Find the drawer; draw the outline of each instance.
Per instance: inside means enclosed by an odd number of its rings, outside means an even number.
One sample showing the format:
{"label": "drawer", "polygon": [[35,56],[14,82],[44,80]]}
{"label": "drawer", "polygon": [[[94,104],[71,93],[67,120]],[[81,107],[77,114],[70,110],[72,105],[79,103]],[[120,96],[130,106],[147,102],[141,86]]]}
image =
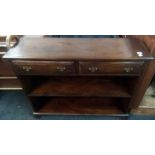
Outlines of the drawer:
{"label": "drawer", "polygon": [[75,67],[74,62],[70,61],[13,61],[13,62],[15,69],[16,73],[20,75],[57,75],[74,74],[75,72]]}
{"label": "drawer", "polygon": [[79,70],[80,74],[110,74],[110,75],[117,74],[128,74],[126,75],[131,74],[140,74],[143,69],[144,62],[79,62]]}

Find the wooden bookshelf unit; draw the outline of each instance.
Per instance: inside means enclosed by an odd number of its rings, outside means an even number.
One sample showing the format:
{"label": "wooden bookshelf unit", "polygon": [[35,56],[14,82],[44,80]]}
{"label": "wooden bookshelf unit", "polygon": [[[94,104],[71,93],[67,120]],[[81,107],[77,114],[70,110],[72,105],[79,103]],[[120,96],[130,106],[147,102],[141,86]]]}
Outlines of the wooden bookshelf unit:
{"label": "wooden bookshelf unit", "polygon": [[136,108],[139,104],[153,76],[153,66],[155,66],[153,57],[149,53],[147,48],[141,43],[134,39],[120,38],[106,38],[102,39],[88,38],[22,38],[17,46],[11,49],[2,57],[13,65],[14,70],[21,81],[23,88],[29,99],[34,111],[33,115],[41,115],[62,114],[67,115],[78,114],[83,115],[87,114],[94,115],[114,115],[125,116],[129,114],[132,109]]}

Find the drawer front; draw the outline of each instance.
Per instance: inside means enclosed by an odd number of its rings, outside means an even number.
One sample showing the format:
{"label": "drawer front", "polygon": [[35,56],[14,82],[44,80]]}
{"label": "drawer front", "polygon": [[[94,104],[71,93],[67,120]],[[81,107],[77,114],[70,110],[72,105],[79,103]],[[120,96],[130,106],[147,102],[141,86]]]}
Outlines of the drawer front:
{"label": "drawer front", "polygon": [[62,62],[64,61],[13,61],[13,62],[15,69],[16,73],[20,75],[57,75],[74,74],[75,72],[75,67],[74,62],[70,61]]}
{"label": "drawer front", "polygon": [[140,74],[143,69],[144,62],[80,62],[79,65],[79,70],[80,74],[91,74],[93,75],[98,74],[96,75],[101,74],[125,74],[130,75],[134,74],[135,75]]}

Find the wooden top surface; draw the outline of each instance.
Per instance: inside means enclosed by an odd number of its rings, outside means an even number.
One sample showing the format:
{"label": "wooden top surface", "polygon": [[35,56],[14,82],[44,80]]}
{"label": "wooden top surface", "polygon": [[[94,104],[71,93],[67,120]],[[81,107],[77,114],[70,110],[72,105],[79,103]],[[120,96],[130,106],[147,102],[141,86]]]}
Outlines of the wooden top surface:
{"label": "wooden top surface", "polygon": [[[102,38],[104,39],[98,38],[99,39],[93,38],[22,38],[17,46],[11,49],[7,52],[3,58],[9,59],[38,60],[110,60],[140,60],[153,59],[153,58],[150,54],[145,46],[141,43],[134,39],[120,38]],[[143,56],[140,57],[136,52],[143,52]]]}

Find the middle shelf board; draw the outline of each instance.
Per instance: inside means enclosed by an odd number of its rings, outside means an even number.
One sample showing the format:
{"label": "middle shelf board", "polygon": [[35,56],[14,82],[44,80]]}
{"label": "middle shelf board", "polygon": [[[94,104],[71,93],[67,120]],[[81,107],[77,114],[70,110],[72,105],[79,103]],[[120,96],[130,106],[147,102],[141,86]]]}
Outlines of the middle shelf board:
{"label": "middle shelf board", "polygon": [[128,84],[129,80],[124,80],[116,78],[104,78],[100,77],[96,78],[84,77],[58,77],[49,77],[51,78],[45,77],[39,77],[35,78],[29,79],[31,84],[31,88],[29,88],[28,93],[29,96],[62,96],[83,97],[131,97],[132,92],[129,88],[130,83],[129,82]]}

